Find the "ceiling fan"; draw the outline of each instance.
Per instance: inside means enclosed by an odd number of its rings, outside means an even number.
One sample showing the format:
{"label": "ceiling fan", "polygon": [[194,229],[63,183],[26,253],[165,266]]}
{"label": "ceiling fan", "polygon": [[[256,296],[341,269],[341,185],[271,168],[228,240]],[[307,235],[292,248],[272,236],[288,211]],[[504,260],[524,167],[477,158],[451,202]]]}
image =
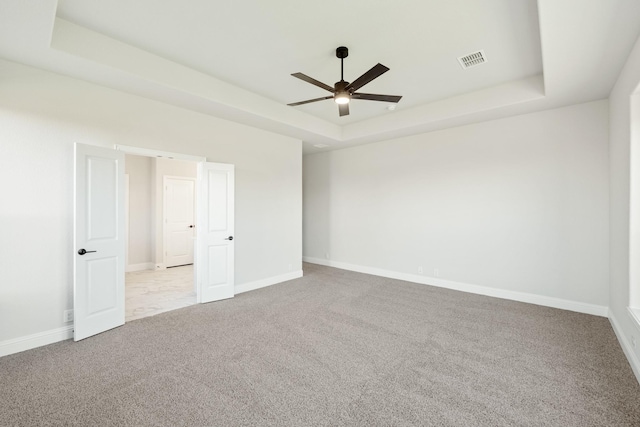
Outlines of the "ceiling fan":
{"label": "ceiling fan", "polygon": [[288,104],[290,106],[295,106],[324,100],[333,98],[338,105],[339,113],[340,116],[349,115],[349,103],[351,99],[357,99],[388,102],[398,103],[403,96],[371,94],[355,92],[360,88],[378,77],[389,70],[389,68],[379,63],[373,67],[368,71],[351,83],[344,81],[344,68],[343,61],[348,55],[348,47],[341,46],[336,49],[336,55],[341,61],[341,80],[332,87],[299,72],[291,74],[293,76],[307,82],[331,92],[334,95]]}

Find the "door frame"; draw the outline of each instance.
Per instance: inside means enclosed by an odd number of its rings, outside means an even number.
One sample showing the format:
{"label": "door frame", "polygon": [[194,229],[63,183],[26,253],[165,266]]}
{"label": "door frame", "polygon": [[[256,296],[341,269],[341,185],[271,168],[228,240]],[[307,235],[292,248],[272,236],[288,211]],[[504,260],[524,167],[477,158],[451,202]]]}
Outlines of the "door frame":
{"label": "door frame", "polygon": [[[174,160],[184,160],[199,163],[207,163],[207,158],[200,156],[193,156],[188,154],[174,153],[169,151],[155,150],[151,148],[146,148],[136,147],[129,145],[124,145],[114,144],[113,148],[126,154],[131,154],[135,156],[153,157],[157,157]],[[164,264],[165,252],[163,249],[162,254],[162,262],[161,264],[157,258],[155,263],[156,269],[164,269]],[[163,218],[159,220],[156,217],[156,224],[154,224],[154,230],[157,230],[158,226],[158,221],[164,220],[164,203],[163,201],[162,212]],[[164,250],[164,224],[162,224],[162,245]],[[198,209],[198,202],[196,197],[195,215],[197,216]],[[196,175],[195,181],[197,186],[200,178]],[[197,286],[197,281],[194,276],[194,286]],[[153,252],[157,254],[157,248],[154,246]],[[194,266],[197,261],[194,255]],[[161,267],[157,268],[160,263]]]}
{"label": "door frame", "polygon": [[129,213],[130,209],[129,197],[130,191],[130,178],[129,174],[125,173],[125,199],[124,203],[125,207],[125,260],[125,274],[129,266],[129,229],[130,217]]}
{"label": "door frame", "polygon": [[[199,164],[208,162],[205,156],[196,156],[184,154],[144,148],[124,145],[114,144],[113,147],[115,150],[124,152],[126,154],[157,158],[165,158],[175,160],[182,160],[195,162]],[[196,294],[198,297],[200,294],[197,271],[198,258],[197,251],[197,244],[194,247],[194,268],[193,283]],[[196,187],[195,195],[196,204],[195,208],[196,222],[197,220],[197,189],[200,182],[201,178],[198,174],[195,179]],[[196,225],[195,238],[196,241],[201,238],[199,229]],[[165,256],[163,250],[162,265],[164,266],[164,260]],[[163,226],[162,238],[164,239],[164,228]],[[159,262],[154,262],[154,265],[158,266]],[[164,215],[164,201],[163,203],[163,217]]]}
{"label": "door frame", "polygon": [[[193,188],[193,224],[196,228],[193,237],[197,240],[198,235],[197,234],[199,227],[196,226],[197,222],[197,201],[198,177],[163,175],[163,186],[162,217],[161,221],[163,245],[163,253],[162,262],[163,266],[167,267],[167,229],[166,225],[167,211],[167,199],[166,201],[167,183],[167,179],[176,180],[192,181],[194,185]],[[195,241],[192,242],[193,258],[194,265],[196,261],[196,252]]]}
{"label": "door frame", "polygon": [[141,156],[152,157],[158,157],[179,160],[184,160],[198,162],[205,162],[207,161],[206,157],[189,155],[178,153],[169,152],[152,149],[148,149],[144,148],[115,144],[113,147],[115,150],[122,151],[127,154],[137,155]]}

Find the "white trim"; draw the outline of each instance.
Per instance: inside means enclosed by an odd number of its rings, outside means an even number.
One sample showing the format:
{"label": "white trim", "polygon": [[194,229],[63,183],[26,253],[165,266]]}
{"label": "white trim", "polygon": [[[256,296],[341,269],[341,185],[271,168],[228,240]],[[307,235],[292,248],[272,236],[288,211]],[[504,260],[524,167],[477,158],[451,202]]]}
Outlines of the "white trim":
{"label": "white trim", "polygon": [[311,257],[303,257],[303,261],[337,268],[416,283],[439,287],[477,294],[561,309],[605,317],[608,315],[608,307],[551,297],[515,291],[506,290],[448,280],[432,277],[392,271]]}
{"label": "white trim", "polygon": [[125,271],[128,272],[133,272],[147,270],[154,270],[155,264],[152,262],[147,262],[149,263],[145,263],[133,264],[127,265]]}
{"label": "white trim", "polygon": [[159,157],[179,160],[183,160],[199,162],[206,162],[206,157],[188,155],[179,153],[167,152],[153,149],[149,149],[137,147],[122,145],[114,145],[114,149],[130,154],[151,157]]}
{"label": "white trim", "polygon": [[635,323],[635,325],[639,330],[640,328],[640,309],[632,307],[627,307],[629,313]]}
{"label": "white trim", "polygon": [[73,338],[73,326],[67,326],[34,334],[0,342],[0,357],[28,350],[61,341]]}
{"label": "white trim", "polygon": [[610,322],[625,355],[639,383],[640,383],[640,360],[636,354],[631,344],[623,333],[621,328],[617,320],[613,314],[613,312],[609,312],[609,318]]}
{"label": "white trim", "polygon": [[[130,212],[130,174],[125,173],[125,233],[125,266],[128,266],[129,266],[129,236]],[[125,271],[130,271],[126,269],[128,267],[125,267]],[[125,162],[125,171],[126,169],[126,160]]]}
{"label": "white trim", "polygon": [[238,294],[258,289],[280,283],[298,278],[303,277],[303,270],[299,270],[281,275],[246,283],[235,286],[235,294]]}
{"label": "white trim", "polygon": [[640,220],[638,217],[640,214],[640,196],[638,192],[640,189],[640,121],[633,119],[640,111],[640,93],[634,91],[629,98],[630,126],[629,133],[630,137],[629,146],[629,162],[630,166],[629,175],[629,219],[628,223],[629,227],[628,235],[629,239],[628,243],[629,251],[629,302],[630,306],[640,306],[640,261],[638,258],[640,255]]}

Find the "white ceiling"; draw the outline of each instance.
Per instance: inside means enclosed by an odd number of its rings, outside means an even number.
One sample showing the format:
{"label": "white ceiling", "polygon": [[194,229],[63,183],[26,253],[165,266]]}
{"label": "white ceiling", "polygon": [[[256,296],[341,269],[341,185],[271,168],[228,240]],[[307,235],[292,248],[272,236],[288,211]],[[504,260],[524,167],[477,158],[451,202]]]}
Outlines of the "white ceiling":
{"label": "white ceiling", "polygon": [[[322,143],[333,149],[606,97],[640,31],[640,1],[634,0],[434,0],[430,1],[326,0],[322,2],[245,0],[229,2],[158,0],[71,0],[28,2],[21,0],[0,1],[0,53],[1,57],[220,117],[303,139],[306,152],[318,151],[312,144]],[[326,91],[289,76],[299,71],[330,85],[339,80],[341,63],[335,56],[335,47],[347,45],[351,53],[345,61],[345,79],[351,81],[379,62],[392,69],[361,89],[365,93],[404,95],[394,112],[387,109],[388,103],[352,100],[350,116],[340,118],[332,99],[291,108],[285,104],[327,95]],[[483,48],[489,62],[463,71],[456,58]]]}
{"label": "white ceiling", "polygon": [[[399,3],[386,1],[350,0],[344,12],[346,25],[340,26],[335,12],[344,9],[345,0],[325,0],[321,2],[278,0],[251,0],[226,2],[192,1],[186,9],[184,1],[65,0],[59,3],[57,15],[64,19],[199,71],[282,104],[329,95],[324,90],[291,77],[291,73],[302,72],[332,86],[340,78],[340,64],[334,49],[345,44],[350,50],[350,55],[345,61],[346,80],[352,81],[380,61],[392,70],[366,86],[361,92],[404,95],[397,109],[405,109],[452,96],[539,74],[542,70],[536,0],[460,0],[420,1]],[[343,125],[385,114],[388,103],[354,101],[351,115],[339,118],[336,104],[330,101],[295,107],[302,111],[338,125]],[[463,70],[456,58],[483,48],[490,61],[481,67]],[[350,10],[361,11],[355,19],[349,19]]]}

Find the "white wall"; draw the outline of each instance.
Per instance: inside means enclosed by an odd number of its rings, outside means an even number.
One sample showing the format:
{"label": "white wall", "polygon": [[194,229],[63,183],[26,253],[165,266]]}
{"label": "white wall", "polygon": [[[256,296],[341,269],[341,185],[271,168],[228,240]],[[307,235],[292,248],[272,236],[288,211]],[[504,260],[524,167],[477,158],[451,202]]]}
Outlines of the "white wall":
{"label": "white wall", "polygon": [[[608,301],[608,104],[606,100],[461,127],[336,151],[304,156],[304,256],[313,262],[372,268],[385,272],[418,275],[418,267],[422,266],[426,282],[447,281],[576,302],[580,306],[604,315]],[[436,268],[439,272],[439,279],[429,279]]]}
{"label": "white wall", "polygon": [[[630,263],[630,244],[636,256],[640,255],[639,249],[638,218],[631,221],[634,227],[635,239],[630,241],[630,201],[634,201],[634,213],[638,214],[640,182],[640,135],[632,135],[631,130],[633,125],[636,130],[640,130],[640,108],[636,109],[633,117],[631,107],[632,95],[637,89],[640,82],[640,38],[632,51],[610,95],[610,233],[611,237],[610,254],[610,318],[627,356],[631,363],[637,378],[640,380],[640,328],[628,312],[629,298],[632,286],[638,289],[640,277],[636,276],[634,282],[630,282],[630,267],[638,273],[638,261]],[[632,342],[634,337],[639,343],[634,349]],[[629,186],[633,182],[633,194]],[[636,94],[634,102],[638,102]]]}
{"label": "white wall", "polygon": [[129,210],[127,214],[129,219],[128,242],[128,264],[132,266],[154,264],[154,251],[155,234],[153,196],[155,189],[153,185],[153,168],[154,158],[134,155],[125,155],[125,171],[129,176]]}
{"label": "white wall", "polygon": [[301,267],[301,143],[297,140],[160,103],[51,73],[5,61],[0,61],[0,235],[0,343],[64,327],[62,310],[72,308],[73,212],[73,142],[79,142],[108,147],[118,144],[203,156],[211,161],[236,164],[235,210],[236,214],[236,284],[241,285],[278,278]]}

